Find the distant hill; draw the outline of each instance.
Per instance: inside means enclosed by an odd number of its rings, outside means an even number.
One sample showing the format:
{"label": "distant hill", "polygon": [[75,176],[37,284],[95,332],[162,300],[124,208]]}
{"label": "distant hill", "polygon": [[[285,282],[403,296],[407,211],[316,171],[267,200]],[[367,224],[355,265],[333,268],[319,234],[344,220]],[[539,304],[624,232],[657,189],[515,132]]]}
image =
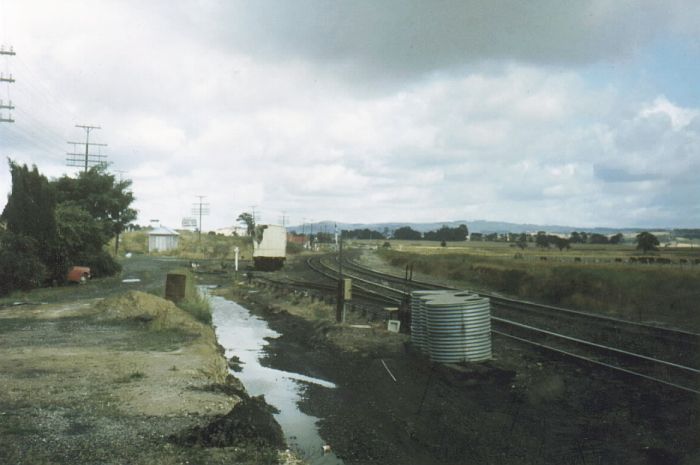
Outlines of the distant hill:
{"label": "distant hill", "polygon": [[[344,230],[365,229],[365,228],[382,232],[386,230],[392,231],[401,227],[408,226],[417,231],[424,232],[437,230],[444,225],[453,228],[466,223],[470,232],[485,233],[515,233],[545,231],[549,233],[570,233],[574,231],[583,231],[602,234],[633,233],[644,231],[659,231],[663,228],[607,228],[601,227],[591,228],[575,226],[526,224],[481,220],[464,221],[452,221],[425,223],[390,222],[384,223],[337,223],[338,231]],[[324,232],[333,233],[336,223],[331,221],[324,221],[315,223],[303,225],[290,226],[286,229],[299,233],[304,232]]]}

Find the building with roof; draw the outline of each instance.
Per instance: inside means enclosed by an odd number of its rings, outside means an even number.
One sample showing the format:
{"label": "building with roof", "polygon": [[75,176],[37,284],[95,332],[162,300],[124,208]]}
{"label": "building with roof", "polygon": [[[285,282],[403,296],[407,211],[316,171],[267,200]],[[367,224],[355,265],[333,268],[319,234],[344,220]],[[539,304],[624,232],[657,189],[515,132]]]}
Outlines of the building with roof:
{"label": "building with roof", "polygon": [[179,233],[165,226],[160,226],[153,229],[148,233],[148,253],[168,251],[177,248],[179,239]]}

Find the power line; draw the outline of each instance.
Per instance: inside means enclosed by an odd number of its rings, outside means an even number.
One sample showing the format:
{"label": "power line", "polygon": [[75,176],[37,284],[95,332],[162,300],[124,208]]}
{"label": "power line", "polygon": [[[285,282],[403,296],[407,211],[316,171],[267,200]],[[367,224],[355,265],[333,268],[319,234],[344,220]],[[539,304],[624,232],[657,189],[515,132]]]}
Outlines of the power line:
{"label": "power line", "polygon": [[107,144],[89,142],[90,132],[95,129],[102,129],[98,126],[86,125],[76,125],[74,126],[86,130],[85,150],[84,154],[76,152],[78,144],[83,144],[79,142],[68,141],[69,144],[74,144],[74,152],[67,152],[67,166],[84,166],[84,171],[88,170],[90,166],[101,165],[106,164],[106,155],[98,154],[90,154],[89,150],[90,146],[95,146],[100,147],[107,146]]}
{"label": "power line", "polygon": [[[11,111],[15,108],[12,103],[11,99],[9,97],[9,84],[14,83],[15,81],[11,73],[8,72],[7,76],[0,70],[0,82],[6,82],[8,85],[8,102],[4,103],[1,99],[0,101],[0,110],[8,110],[8,116],[6,119],[3,114],[4,113],[0,113],[0,123],[4,122],[7,123],[14,123]],[[8,48],[0,45],[0,56],[4,55],[7,56],[15,56],[16,54],[12,46]]]}
{"label": "power line", "polygon": [[[40,131],[35,131],[23,126],[26,120],[22,119],[20,122],[15,124],[0,126],[0,133],[3,138],[3,142],[15,140],[15,148],[34,147],[38,152],[59,153],[63,153],[63,148],[47,137]],[[24,112],[20,110],[18,112],[21,116]]]}
{"label": "power line", "polygon": [[256,224],[258,219],[256,215],[256,205],[252,205],[251,207],[250,205],[252,218],[253,219],[253,223]]}
{"label": "power line", "polygon": [[193,204],[192,210],[192,214],[199,217],[198,238],[199,243],[201,246],[202,219],[202,215],[209,215],[209,203],[203,203],[202,200],[207,196],[198,195],[199,201],[198,203]]}

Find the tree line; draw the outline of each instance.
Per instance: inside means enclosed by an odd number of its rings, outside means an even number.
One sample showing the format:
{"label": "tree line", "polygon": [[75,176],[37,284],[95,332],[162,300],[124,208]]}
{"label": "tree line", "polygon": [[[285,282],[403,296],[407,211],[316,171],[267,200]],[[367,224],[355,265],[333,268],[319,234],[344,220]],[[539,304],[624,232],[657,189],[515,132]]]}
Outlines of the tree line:
{"label": "tree line", "polygon": [[12,184],[7,203],[0,217],[0,295],[16,290],[26,290],[48,284],[64,283],[70,266],[89,266],[93,276],[108,276],[120,271],[120,266],[105,248],[108,242],[115,237],[115,251],[118,251],[120,236],[128,224],[136,218],[136,211],[130,207],[134,199],[130,190],[131,180],[118,181],[101,166],[94,167],[73,177],[67,175],[50,180],[39,172],[35,165],[30,168],[8,159]]}
{"label": "tree line", "polygon": [[419,232],[408,226],[398,228],[391,233],[387,230],[381,232],[374,230],[366,229],[345,230],[341,231],[341,237],[345,239],[378,239],[417,240],[442,241],[449,241],[453,242],[466,241],[469,234],[467,225],[463,224],[453,228],[443,225],[440,229],[423,233]]}

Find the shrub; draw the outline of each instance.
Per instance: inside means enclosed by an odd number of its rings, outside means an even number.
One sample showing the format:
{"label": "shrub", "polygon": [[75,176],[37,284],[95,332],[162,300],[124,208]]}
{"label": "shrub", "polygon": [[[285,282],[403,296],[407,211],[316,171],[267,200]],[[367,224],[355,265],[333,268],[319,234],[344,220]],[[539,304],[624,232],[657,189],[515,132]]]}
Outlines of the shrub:
{"label": "shrub", "polygon": [[103,250],[96,254],[88,256],[84,256],[79,259],[80,263],[75,263],[75,265],[86,266],[90,267],[92,277],[99,277],[112,276],[121,271],[122,267],[109,253]]}
{"label": "shrub", "polygon": [[287,242],[286,247],[286,253],[289,254],[298,254],[302,252],[303,251],[303,247],[299,244],[290,242]]}
{"label": "shrub", "polygon": [[40,260],[37,252],[38,248],[35,239],[7,231],[0,236],[0,296],[15,290],[29,290],[44,283],[47,277],[47,269]]}

